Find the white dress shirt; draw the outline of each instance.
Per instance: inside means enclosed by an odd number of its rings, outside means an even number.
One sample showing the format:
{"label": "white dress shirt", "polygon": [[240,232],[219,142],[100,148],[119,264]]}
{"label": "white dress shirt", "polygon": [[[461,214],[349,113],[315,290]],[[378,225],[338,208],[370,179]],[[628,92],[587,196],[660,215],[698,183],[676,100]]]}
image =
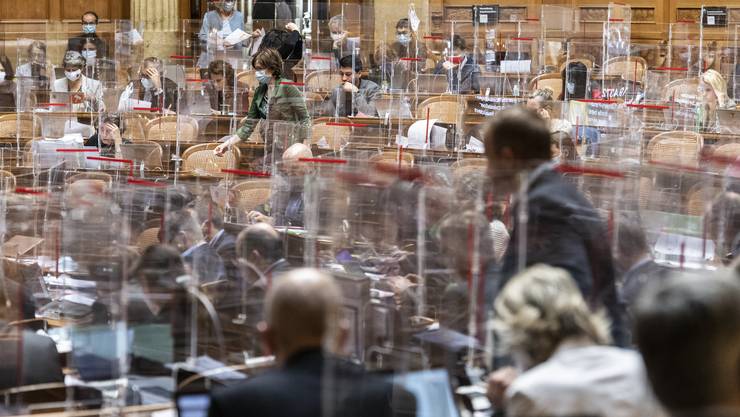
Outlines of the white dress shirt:
{"label": "white dress shirt", "polygon": [[633,351],[608,346],[586,345],[566,341],[562,343],[553,355],[545,362],[528,370],[518,377],[507,390],[506,416],[527,416],[525,417],[592,415],[606,417],[649,417],[666,415],[658,404],[649,385],[641,356]]}

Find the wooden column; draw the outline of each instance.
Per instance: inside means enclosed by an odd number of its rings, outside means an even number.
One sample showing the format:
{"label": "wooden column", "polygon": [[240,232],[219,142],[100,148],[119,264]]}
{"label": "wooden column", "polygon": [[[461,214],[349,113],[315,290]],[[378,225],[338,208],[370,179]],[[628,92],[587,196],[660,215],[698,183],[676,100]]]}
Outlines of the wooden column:
{"label": "wooden column", "polygon": [[179,5],[177,0],[131,0],[131,20],[136,25],[142,25],[144,31],[145,51],[145,56],[156,56],[164,59],[178,52],[178,33],[180,29],[181,21],[179,15]]}

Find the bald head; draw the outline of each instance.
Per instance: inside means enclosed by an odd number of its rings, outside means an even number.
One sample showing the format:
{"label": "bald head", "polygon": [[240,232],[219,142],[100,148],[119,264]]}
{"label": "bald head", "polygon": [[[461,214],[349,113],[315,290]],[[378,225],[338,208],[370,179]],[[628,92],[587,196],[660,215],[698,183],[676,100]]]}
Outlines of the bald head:
{"label": "bald head", "polygon": [[333,343],[337,333],[342,295],[338,287],[330,276],[318,270],[305,268],[291,271],[276,281],[267,294],[265,305],[265,318],[268,330],[268,337],[275,354],[283,359],[300,350],[311,348],[318,348]]}
{"label": "bald head", "polygon": [[292,145],[284,152],[282,157],[284,161],[296,161],[302,158],[312,158],[313,156],[310,148],[306,145],[302,143],[296,143]]}
{"label": "bald head", "polygon": [[247,260],[256,264],[260,267],[265,267],[277,261],[283,257],[282,244],[280,236],[274,228],[267,223],[257,223],[250,226],[241,232],[237,238],[236,247],[238,257]]}

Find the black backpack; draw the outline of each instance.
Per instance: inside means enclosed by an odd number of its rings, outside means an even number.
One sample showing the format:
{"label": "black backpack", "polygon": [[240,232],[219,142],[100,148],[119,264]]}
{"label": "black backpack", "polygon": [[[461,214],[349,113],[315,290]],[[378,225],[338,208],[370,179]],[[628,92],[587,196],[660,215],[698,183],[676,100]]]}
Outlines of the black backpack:
{"label": "black backpack", "polygon": [[265,35],[260,45],[259,49],[274,49],[278,51],[283,59],[283,60],[296,59],[300,59],[302,56],[302,37],[296,32],[292,32],[282,29],[270,29]]}

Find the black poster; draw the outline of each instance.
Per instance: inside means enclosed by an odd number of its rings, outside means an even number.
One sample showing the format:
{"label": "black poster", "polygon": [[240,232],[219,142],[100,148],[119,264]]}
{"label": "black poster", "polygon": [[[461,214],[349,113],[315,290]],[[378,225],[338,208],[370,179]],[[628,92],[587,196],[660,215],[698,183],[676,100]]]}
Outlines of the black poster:
{"label": "black poster", "polygon": [[474,21],[475,21],[481,24],[494,24],[498,23],[499,17],[499,5],[488,5],[482,6],[473,6],[473,11]]}
{"label": "black poster", "polygon": [[727,7],[704,7],[702,17],[702,23],[704,27],[723,27],[727,26],[727,15],[728,17]]}

